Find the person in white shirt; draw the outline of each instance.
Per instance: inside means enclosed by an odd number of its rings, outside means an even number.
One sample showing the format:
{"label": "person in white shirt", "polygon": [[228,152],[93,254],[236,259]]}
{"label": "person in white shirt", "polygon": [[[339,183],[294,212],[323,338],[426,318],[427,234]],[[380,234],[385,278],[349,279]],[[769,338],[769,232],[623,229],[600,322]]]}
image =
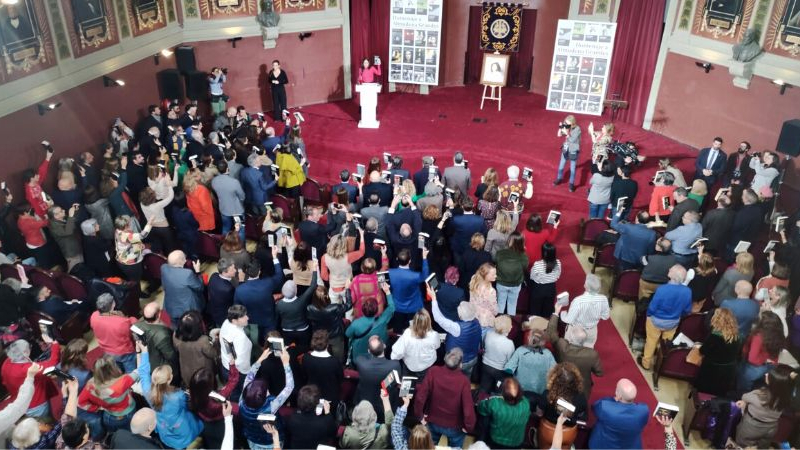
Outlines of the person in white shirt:
{"label": "person in white shirt", "polygon": [[437,351],[441,344],[440,336],[432,328],[430,314],[424,309],[420,309],[414,316],[410,323],[410,327],[406,329],[392,348],[391,359],[396,360],[402,360],[405,375],[416,376],[420,379],[436,361]]}
{"label": "person in white shirt", "polygon": [[[251,367],[250,363],[251,359],[252,343],[243,328],[247,327],[249,321],[246,308],[242,305],[233,305],[228,310],[228,315],[220,330],[219,337],[221,339],[220,352],[222,366],[223,376],[227,381],[231,362],[235,364],[240,374],[245,374],[249,372]],[[232,392],[230,398],[235,399],[239,399],[244,381],[244,377],[240,377],[240,380],[237,386]],[[230,353],[232,348],[233,354]]]}
{"label": "person in white shirt", "polygon": [[588,274],[585,281],[584,287],[586,291],[572,301],[567,312],[561,312],[560,319],[568,325],[567,333],[570,326],[580,326],[586,331],[587,337],[583,343],[584,347],[593,348],[597,338],[597,325],[599,321],[609,319],[610,315],[609,303],[607,297],[599,293],[601,288],[601,281],[596,275]]}

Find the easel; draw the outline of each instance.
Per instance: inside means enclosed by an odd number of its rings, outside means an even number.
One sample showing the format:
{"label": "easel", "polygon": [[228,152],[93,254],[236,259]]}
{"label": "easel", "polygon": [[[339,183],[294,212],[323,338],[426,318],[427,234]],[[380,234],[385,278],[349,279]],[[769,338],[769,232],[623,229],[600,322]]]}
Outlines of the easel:
{"label": "easel", "polygon": [[[498,111],[501,111],[502,97],[502,86],[494,85],[484,84],[484,88],[482,97],[481,101],[481,105],[480,109],[483,110],[485,100],[494,100],[498,101]],[[487,97],[487,87],[489,90],[489,94]]]}

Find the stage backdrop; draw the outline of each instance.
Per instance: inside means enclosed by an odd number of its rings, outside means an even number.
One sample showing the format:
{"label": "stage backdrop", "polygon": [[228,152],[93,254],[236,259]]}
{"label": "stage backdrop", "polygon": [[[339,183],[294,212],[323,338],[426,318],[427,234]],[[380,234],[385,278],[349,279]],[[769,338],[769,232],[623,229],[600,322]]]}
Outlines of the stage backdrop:
{"label": "stage backdrop", "polygon": [[614,44],[616,24],[611,23],[559,20],[546,109],[574,113],[597,115],[602,113],[605,96],[607,90],[609,70]]}
{"label": "stage backdrop", "polygon": [[392,0],[392,7],[390,21],[389,53],[390,57],[389,82],[433,85],[437,85],[438,81],[441,41],[441,30],[443,7],[443,0]]}
{"label": "stage backdrop", "polygon": [[505,52],[517,52],[520,46],[523,5],[495,4],[491,4],[484,2],[482,7],[481,28],[481,50]]}

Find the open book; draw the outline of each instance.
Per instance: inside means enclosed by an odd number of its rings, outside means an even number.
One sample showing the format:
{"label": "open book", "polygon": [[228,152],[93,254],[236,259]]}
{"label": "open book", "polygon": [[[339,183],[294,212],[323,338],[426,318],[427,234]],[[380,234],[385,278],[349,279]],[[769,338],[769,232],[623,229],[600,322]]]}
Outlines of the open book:
{"label": "open book", "polygon": [[736,254],[744,252],[747,252],[751,244],[750,242],[746,241],[739,241],[734,249],[734,253]]}
{"label": "open book", "polygon": [[679,411],[679,407],[674,405],[662,402],[659,402],[653,413],[653,417],[662,416],[666,416],[674,419],[677,415]]}
{"label": "open book", "polygon": [[684,334],[683,333],[679,333],[673,340],[673,345],[678,346],[684,346],[684,345],[690,348],[694,346],[694,341],[689,338]]}

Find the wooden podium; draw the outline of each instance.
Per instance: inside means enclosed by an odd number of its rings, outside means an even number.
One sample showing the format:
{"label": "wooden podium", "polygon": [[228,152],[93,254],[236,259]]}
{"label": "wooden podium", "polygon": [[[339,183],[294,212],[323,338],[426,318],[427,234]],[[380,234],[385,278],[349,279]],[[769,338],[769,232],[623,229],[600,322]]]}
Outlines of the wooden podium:
{"label": "wooden podium", "polygon": [[376,129],[380,127],[380,122],[376,120],[377,94],[381,91],[382,87],[381,84],[375,83],[364,83],[356,85],[356,92],[360,94],[361,119],[358,124],[358,128],[369,128]]}

